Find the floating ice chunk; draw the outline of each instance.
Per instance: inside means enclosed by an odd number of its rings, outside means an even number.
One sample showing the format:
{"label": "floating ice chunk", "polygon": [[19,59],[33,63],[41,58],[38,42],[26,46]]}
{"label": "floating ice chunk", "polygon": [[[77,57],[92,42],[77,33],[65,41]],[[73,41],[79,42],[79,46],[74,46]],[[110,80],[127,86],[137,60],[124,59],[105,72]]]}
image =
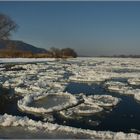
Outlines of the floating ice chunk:
{"label": "floating ice chunk", "polygon": [[133,90],[128,90],[127,89],[126,94],[130,95],[134,95],[140,93],[140,89],[131,89]]}
{"label": "floating ice chunk", "polygon": [[120,140],[124,139],[131,140],[138,140],[138,135],[137,135],[133,133],[126,134],[122,132],[117,132],[114,136],[114,140]]}
{"label": "floating ice chunk", "polygon": [[115,106],[119,103],[120,99],[117,98],[110,95],[93,95],[85,97],[84,96],[85,103],[91,104],[95,104],[95,103],[100,106],[105,107],[110,107]]}
{"label": "floating ice chunk", "polygon": [[140,85],[140,78],[130,78],[132,79],[128,79],[128,83],[131,85]]}
{"label": "floating ice chunk", "polygon": [[30,92],[28,88],[22,87],[24,88],[20,87],[15,87],[14,89],[16,93],[27,94],[31,93]]}
{"label": "floating ice chunk", "polygon": [[2,86],[6,88],[10,87],[10,82],[9,81],[5,81]]}
{"label": "floating ice chunk", "polygon": [[91,104],[87,104],[83,103],[75,107],[71,108],[67,110],[62,111],[61,110],[60,115],[65,118],[72,119],[79,118],[83,116],[88,116],[93,115],[102,111],[103,111],[103,108],[99,107],[97,104],[93,104],[93,102],[91,106]]}
{"label": "floating ice chunk", "polygon": [[[78,101],[77,101],[76,97],[68,93],[43,93],[45,94],[41,93],[43,94],[33,94],[25,96],[24,98],[18,101],[18,106],[22,111],[29,112],[44,113],[50,113],[56,111],[62,110],[70,106],[75,106],[73,105],[77,104]],[[61,104],[55,105],[48,108],[42,107],[37,107],[29,106],[34,100],[38,100],[44,97],[45,98],[50,97],[48,96],[52,96],[52,98],[56,96],[61,96],[63,98],[67,97],[68,101],[63,103],[63,100]]]}
{"label": "floating ice chunk", "polygon": [[116,81],[109,81],[105,83],[105,87],[108,88],[106,89],[112,92],[117,92],[121,94],[129,95],[133,95],[133,93],[131,91],[132,89],[133,88],[124,83]]}
{"label": "floating ice chunk", "polygon": [[34,91],[35,90],[36,91],[42,89],[40,87],[31,85],[30,86],[29,88]]}
{"label": "floating ice chunk", "polygon": [[65,111],[61,111],[60,113],[63,117],[67,118],[72,119],[78,115],[78,117],[84,115],[82,116],[87,116],[95,114],[100,112],[104,110],[103,109],[102,107],[110,107],[115,106],[119,103],[120,99],[117,98],[110,95],[93,95],[87,96],[80,94],[84,100],[84,103],[81,104],[75,107],[69,109]]}
{"label": "floating ice chunk", "polygon": [[139,92],[134,94],[134,99],[137,99],[135,100],[140,101],[140,89]]}
{"label": "floating ice chunk", "polygon": [[84,115],[88,116],[89,115],[93,115],[93,114],[101,112],[101,111],[104,109],[98,106],[99,105],[94,104],[90,105],[92,104],[87,104],[83,103],[79,105],[72,109],[74,109],[74,114],[80,115]]}
{"label": "floating ice chunk", "polygon": [[87,70],[80,73],[76,73],[74,76],[70,76],[69,79],[70,81],[85,82],[98,82],[96,83],[100,82],[104,81],[104,80],[109,78],[109,76],[102,73],[101,75],[101,73],[99,74],[95,73],[97,72],[89,71],[89,69],[87,69]]}
{"label": "floating ice chunk", "polygon": [[105,85],[107,89],[107,90],[115,92],[126,95],[133,95],[136,100],[139,100],[139,97],[140,89],[134,89],[126,84],[124,83],[114,81],[112,82],[112,81],[105,84]]}
{"label": "floating ice chunk", "polygon": [[[57,125],[59,124],[46,123],[39,121],[38,122],[30,119],[26,117],[21,117],[4,114],[3,116],[0,116],[0,126],[6,127],[6,129],[8,129],[12,127],[22,127],[23,130],[27,129],[34,132],[35,131],[36,133],[41,132],[39,133],[45,132],[50,135],[51,132],[52,136],[56,136],[53,138],[64,138],[64,136],[67,136],[67,138],[81,138],[103,139],[113,139],[111,140],[118,139],[131,139],[138,140],[136,139],[140,138],[140,135],[133,133],[114,132],[108,131],[98,131],[82,129],[67,126]],[[15,136],[17,132],[16,130],[15,134]],[[51,136],[50,137],[51,139]]]}

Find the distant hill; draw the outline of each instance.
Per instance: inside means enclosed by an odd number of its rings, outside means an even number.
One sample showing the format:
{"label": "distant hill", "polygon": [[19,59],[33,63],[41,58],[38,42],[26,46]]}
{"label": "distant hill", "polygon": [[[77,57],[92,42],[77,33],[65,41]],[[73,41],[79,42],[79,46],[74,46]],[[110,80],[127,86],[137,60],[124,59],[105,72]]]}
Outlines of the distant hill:
{"label": "distant hill", "polygon": [[21,41],[9,40],[0,40],[0,58],[19,58],[17,57],[25,58],[49,58],[47,57],[56,58],[73,58],[77,57],[77,53],[72,49],[70,48],[66,48],[62,49],[54,48],[50,49],[49,51],[45,49],[36,47],[34,46]]}
{"label": "distant hill", "polygon": [[18,51],[29,52],[36,54],[41,53],[48,53],[48,51],[42,48],[39,48],[34,46],[21,41],[9,40],[0,40],[0,51],[9,51],[7,50],[11,51],[10,50],[14,51]]}

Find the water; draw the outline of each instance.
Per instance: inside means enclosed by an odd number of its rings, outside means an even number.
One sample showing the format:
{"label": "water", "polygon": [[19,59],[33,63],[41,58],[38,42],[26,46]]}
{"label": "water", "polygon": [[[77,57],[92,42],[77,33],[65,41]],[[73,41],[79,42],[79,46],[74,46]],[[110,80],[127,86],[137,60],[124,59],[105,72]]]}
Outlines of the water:
{"label": "water", "polygon": [[116,131],[131,132],[132,129],[140,130],[140,125],[139,121],[140,117],[140,104],[135,101],[132,97],[128,96],[122,96],[122,100],[119,105],[110,112],[106,117],[102,119],[101,124],[95,129],[98,130],[107,130]]}
{"label": "water", "polygon": [[[27,116],[32,119],[37,121],[39,120],[43,120],[42,117],[37,117],[33,115],[21,112],[18,108],[17,103],[17,101],[21,99],[22,98],[21,96],[13,95],[14,90],[10,88],[11,89],[6,89],[1,87],[0,90],[3,96],[6,96],[6,98],[2,97],[0,97],[0,101],[3,101],[1,102],[0,103],[0,114],[2,115],[6,113],[10,115],[19,116]],[[8,96],[12,96],[13,97],[9,99]]]}
{"label": "water", "polygon": [[[114,107],[112,111],[108,113],[105,113],[103,117],[99,117],[97,120],[101,123],[97,126],[90,126],[92,125],[85,126],[81,124],[76,124],[79,125],[78,127],[86,128],[96,130],[105,130],[116,131],[130,132],[136,130],[140,130],[140,121],[139,123],[140,115],[140,104],[135,100],[134,100],[132,96],[129,96],[121,95],[118,93],[108,92],[101,86],[103,85],[90,85],[82,83],[70,83],[66,89],[69,92],[73,94],[80,93],[88,94],[89,95],[100,94],[104,94],[111,95],[115,97],[121,98],[121,102],[115,107]],[[88,118],[89,119],[93,119],[94,117],[95,116]],[[140,133],[140,132],[137,131],[137,133]],[[74,126],[76,125],[74,124],[73,124]]]}
{"label": "water", "polygon": [[[69,84],[65,90],[73,94],[83,93],[88,95],[101,94],[106,94],[121,98],[121,102],[115,107],[114,107],[112,111],[106,110],[110,112],[103,112],[103,113],[91,116],[85,116],[80,119],[78,119],[68,120],[60,117],[59,114],[53,114],[55,118],[55,122],[59,124],[73,126],[79,128],[89,129],[94,130],[102,130],[119,131],[128,132],[137,131],[138,134],[140,129],[140,124],[139,120],[140,116],[140,104],[134,100],[132,96],[127,96],[121,95],[117,93],[113,93],[105,91],[105,90],[102,86],[102,85],[91,84],[79,83],[69,83]],[[7,113],[13,115],[23,116],[27,116],[32,119],[35,120],[43,120],[43,118],[42,117],[38,117],[30,114],[20,112],[17,107],[17,101],[22,98],[18,96],[16,96],[13,100],[6,102],[0,106],[0,113],[2,114]],[[57,98],[53,98],[50,96],[47,97],[49,98],[45,98],[33,103],[32,105],[36,107],[41,107],[45,104],[47,109],[48,108],[52,106],[57,105],[58,105],[62,103],[62,101],[67,102],[67,98],[62,99],[62,97]]]}
{"label": "water", "polygon": [[69,83],[65,90],[65,91],[69,92],[73,94],[78,94],[83,93],[87,95],[94,94],[94,92],[95,90],[99,92],[99,91],[103,89],[99,88],[101,87],[97,85],[95,86],[91,86],[87,84],[83,83],[76,83],[72,82],[70,83]]}

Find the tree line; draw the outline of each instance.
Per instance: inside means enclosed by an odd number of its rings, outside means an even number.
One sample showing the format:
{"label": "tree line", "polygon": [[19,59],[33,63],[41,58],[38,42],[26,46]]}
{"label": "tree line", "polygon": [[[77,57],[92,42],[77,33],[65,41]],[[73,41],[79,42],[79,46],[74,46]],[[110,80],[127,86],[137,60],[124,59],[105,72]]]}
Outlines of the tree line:
{"label": "tree line", "polygon": [[50,49],[49,53],[52,57],[59,58],[63,58],[72,57],[76,58],[77,57],[77,53],[71,48],[62,48],[64,49],[54,48],[54,47]]}
{"label": "tree line", "polygon": [[15,58],[19,57],[24,58],[75,58],[77,57],[77,53],[72,49],[70,48],[66,48],[62,49],[54,48],[52,50],[52,48],[46,53],[35,53],[28,51],[20,51],[12,49],[2,50],[0,52],[0,58]]}

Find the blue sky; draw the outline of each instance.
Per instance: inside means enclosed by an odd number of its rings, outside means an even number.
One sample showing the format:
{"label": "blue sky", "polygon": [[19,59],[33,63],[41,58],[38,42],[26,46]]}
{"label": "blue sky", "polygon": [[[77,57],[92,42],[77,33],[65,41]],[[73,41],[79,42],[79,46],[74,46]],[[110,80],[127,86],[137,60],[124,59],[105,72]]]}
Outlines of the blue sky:
{"label": "blue sky", "polygon": [[48,49],[51,47],[56,47],[61,48],[70,47],[74,49],[81,55],[88,55],[92,56],[103,55],[126,54],[140,54],[140,1],[123,2],[119,1],[118,2],[92,1],[88,1],[78,2],[74,1],[68,2],[65,1],[61,2],[51,2],[47,1],[41,2],[42,1],[34,2],[19,2],[21,1],[13,2],[4,2],[0,1],[0,12],[4,13],[10,16],[19,26],[19,28],[17,32],[13,34],[12,39],[21,40],[36,46]]}

